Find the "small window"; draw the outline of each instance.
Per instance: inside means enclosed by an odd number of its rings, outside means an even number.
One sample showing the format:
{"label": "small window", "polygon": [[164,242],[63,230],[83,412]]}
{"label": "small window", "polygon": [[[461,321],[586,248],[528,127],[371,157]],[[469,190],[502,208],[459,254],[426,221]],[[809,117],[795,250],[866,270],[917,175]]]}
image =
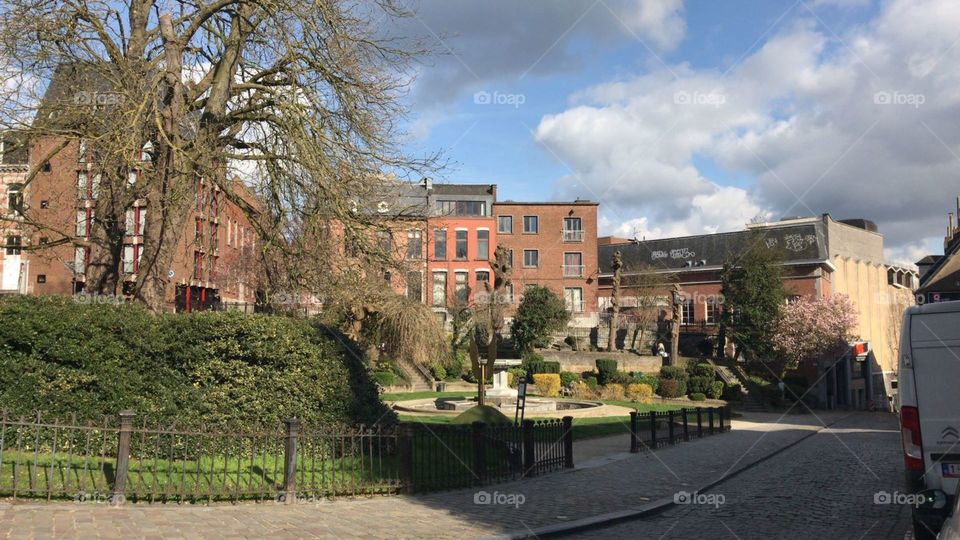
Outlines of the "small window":
{"label": "small window", "polygon": [[538,216],[523,216],[523,232],[526,234],[538,234]]}
{"label": "small window", "polygon": [[512,216],[498,216],[498,233],[505,234],[512,234],[513,230],[513,225]]}
{"label": "small window", "polygon": [[21,252],[22,238],[19,236],[8,236],[6,239],[6,255],[19,255]]}
{"label": "small window", "polygon": [[446,260],[446,229],[439,229],[434,229],[434,260]]}
{"label": "small window", "polygon": [[42,164],[41,171],[47,173],[51,172],[52,168],[50,163],[49,161]]}
{"label": "small window", "polygon": [[564,277],[578,277],[582,276],[584,267],[583,264],[582,253],[578,252],[564,252],[564,258],[563,273]]}
{"label": "small window", "polygon": [[43,209],[48,209],[49,207],[49,201],[47,200],[41,200],[40,204],[40,208]]}
{"label": "small window", "polygon": [[417,260],[422,258],[422,245],[421,230],[413,230],[407,232],[407,258],[413,260]]}
{"label": "small window", "polygon": [[490,284],[490,271],[481,270],[477,270],[476,273],[476,286],[478,290],[484,290],[486,289],[485,285],[489,284],[492,288],[492,284]]}
{"label": "small window", "polygon": [[447,282],[447,276],[445,272],[434,272],[432,278],[432,304],[435,306],[446,306]]}
{"label": "small window", "polygon": [[457,230],[455,233],[455,257],[459,260],[465,260],[468,256],[468,231],[464,230]]}
{"label": "small window", "polygon": [[41,284],[46,283],[46,275],[44,274],[38,274],[37,277],[37,283]]}
{"label": "small window", "polygon": [[711,325],[715,325],[719,323],[720,315],[720,304],[713,300],[708,300],[706,303],[706,324]]}
{"label": "small window", "polygon": [[583,289],[578,287],[564,288],[565,303],[567,310],[574,313],[579,313],[584,311],[583,293]]}
{"label": "small window", "polygon": [[47,245],[49,242],[49,238],[47,237],[40,237],[39,240],[39,245],[44,246],[42,245]]}
{"label": "small window", "polygon": [[455,272],[455,298],[458,303],[465,304],[469,301],[468,275],[466,272]]}
{"label": "small window", "polygon": [[13,183],[8,186],[8,209],[13,216],[22,216],[23,212],[23,200],[22,185],[18,183]]}
{"label": "small window", "polygon": [[694,324],[695,320],[694,321],[695,314],[694,307],[694,303],[692,299],[685,299],[681,307],[681,324],[688,325]]}
{"label": "small window", "polygon": [[392,239],[391,235],[389,231],[377,231],[377,237],[380,248],[384,253],[390,253],[392,249]]}
{"label": "small window", "polygon": [[523,253],[524,260],[523,261],[523,266],[529,268],[535,268],[539,266],[539,254],[538,250],[524,250]]}

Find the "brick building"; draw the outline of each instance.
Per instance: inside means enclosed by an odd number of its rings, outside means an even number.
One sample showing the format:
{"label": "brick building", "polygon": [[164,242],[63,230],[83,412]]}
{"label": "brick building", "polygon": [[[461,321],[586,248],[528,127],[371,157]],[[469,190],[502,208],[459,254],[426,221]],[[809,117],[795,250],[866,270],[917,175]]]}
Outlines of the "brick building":
{"label": "brick building", "polygon": [[21,146],[20,141],[8,134],[0,133],[0,194],[2,194],[3,207],[2,224],[4,246],[0,254],[0,275],[0,293],[12,294],[28,292],[28,283],[22,279],[26,262],[22,252],[23,191],[25,178],[28,172],[26,148]]}
{"label": "brick building", "polygon": [[511,252],[513,293],[520,294],[524,288],[535,285],[548,287],[565,300],[568,309],[572,314],[571,325],[589,327],[597,325],[597,290],[598,276],[597,253],[597,202],[577,200],[570,202],[524,202],[504,201],[493,204],[498,245],[506,247]]}
{"label": "brick building", "polygon": [[954,214],[950,212],[947,228],[947,233],[944,239],[944,255],[928,255],[916,263],[920,271],[920,283],[917,291],[918,301],[929,302],[955,301],[960,300],[960,197],[957,197],[956,210],[957,222],[954,221]]}
{"label": "brick building", "polygon": [[[913,302],[916,274],[912,270],[885,263],[882,236],[871,221],[859,219],[838,221],[825,214],[819,217],[800,218],[750,225],[747,230],[687,237],[602,244],[599,248],[600,268],[599,303],[601,311],[608,309],[611,290],[611,259],[615,251],[621,251],[624,263],[624,275],[652,272],[676,277],[682,290],[681,339],[690,342],[716,334],[722,299],[720,280],[723,264],[755,242],[765,249],[777,250],[782,257],[784,286],[792,295],[822,297],[837,293],[848,295],[857,308],[858,324],[853,332],[869,344],[869,355],[859,359],[847,357],[825,365],[812,364],[801,368],[811,382],[821,380],[817,392],[821,403],[828,406],[866,407],[868,403],[882,401],[893,393],[898,354],[900,317],[904,308]],[[665,290],[660,301],[665,316],[670,317],[669,293]],[[625,294],[622,303],[626,311],[637,302]]]}

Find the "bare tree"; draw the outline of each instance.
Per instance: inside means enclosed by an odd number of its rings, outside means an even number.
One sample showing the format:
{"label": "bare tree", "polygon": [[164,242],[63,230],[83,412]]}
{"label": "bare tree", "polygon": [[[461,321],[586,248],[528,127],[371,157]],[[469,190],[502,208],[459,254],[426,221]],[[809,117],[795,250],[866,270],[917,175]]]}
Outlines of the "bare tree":
{"label": "bare tree", "polygon": [[629,348],[635,350],[638,344],[643,342],[645,333],[648,328],[654,325],[658,318],[659,313],[669,301],[669,290],[675,278],[674,274],[658,273],[654,267],[645,266],[637,269],[628,269],[624,282],[625,296],[633,299],[629,308],[626,312],[634,326]]}
{"label": "bare tree", "polygon": [[[98,292],[116,293],[122,249],[124,213],[136,200],[145,200],[150,212],[144,236],[144,251],[134,295],[153,309],[163,310],[169,270],[199,185],[214,188],[246,212],[262,241],[258,243],[261,253],[284,252],[267,257],[287,263],[274,267],[273,273],[297,270],[289,281],[331,294],[343,291],[313,264],[329,262],[306,255],[311,216],[321,214],[339,223],[364,255],[386,260],[368,236],[380,217],[356,211],[356,200],[373,200],[393,182],[386,172],[420,176],[434,161],[412,159],[398,149],[397,119],[404,113],[397,99],[404,89],[408,62],[423,51],[416,44],[388,35],[391,20],[409,15],[389,0],[361,4],[337,0],[271,0],[213,0],[209,2],[137,0],[3,0],[0,4],[0,73],[15,75],[19,84],[6,84],[1,88],[0,129],[21,130],[41,152],[28,171],[26,183],[32,182],[45,163],[63,156],[76,157],[81,148],[92,148],[101,197],[96,198],[96,230],[83,242],[61,224],[47,223],[36,209],[25,208],[25,223],[48,233],[53,243],[97,246],[87,285]],[[227,185],[238,174],[257,192],[264,207],[259,212]]]}

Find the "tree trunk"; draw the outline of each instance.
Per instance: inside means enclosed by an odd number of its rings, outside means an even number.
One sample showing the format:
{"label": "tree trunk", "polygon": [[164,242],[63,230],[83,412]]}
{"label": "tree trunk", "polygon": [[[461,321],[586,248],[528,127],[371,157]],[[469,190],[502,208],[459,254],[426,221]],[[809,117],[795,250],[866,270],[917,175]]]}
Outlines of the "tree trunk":
{"label": "tree trunk", "polygon": [[612,292],[611,299],[611,314],[609,332],[608,336],[607,351],[612,352],[616,350],[616,338],[618,327],[620,306],[622,267],[622,257],[619,250],[614,253],[611,263],[613,270]]}

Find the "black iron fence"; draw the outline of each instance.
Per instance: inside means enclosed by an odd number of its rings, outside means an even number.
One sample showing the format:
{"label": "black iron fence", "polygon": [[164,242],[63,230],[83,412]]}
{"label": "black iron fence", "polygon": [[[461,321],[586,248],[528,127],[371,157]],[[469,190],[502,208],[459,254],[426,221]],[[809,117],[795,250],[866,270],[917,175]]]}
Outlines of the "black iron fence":
{"label": "black iron fence", "polygon": [[635,411],[630,413],[630,452],[637,453],[643,448],[652,449],[710,435],[723,433],[730,430],[730,405],[719,407],[700,407],[666,411],[641,413]]}
{"label": "black iron fence", "polygon": [[239,500],[243,499],[289,501],[310,498],[420,492],[478,485],[543,474],[573,465],[571,419],[524,422],[523,426],[474,424],[470,426],[428,425],[310,427],[293,418],[274,428],[226,426],[217,431],[152,424],[130,412],[81,423],[76,417],[46,418],[42,415],[18,416],[4,410],[0,416],[0,496],[53,498],[95,502]]}

